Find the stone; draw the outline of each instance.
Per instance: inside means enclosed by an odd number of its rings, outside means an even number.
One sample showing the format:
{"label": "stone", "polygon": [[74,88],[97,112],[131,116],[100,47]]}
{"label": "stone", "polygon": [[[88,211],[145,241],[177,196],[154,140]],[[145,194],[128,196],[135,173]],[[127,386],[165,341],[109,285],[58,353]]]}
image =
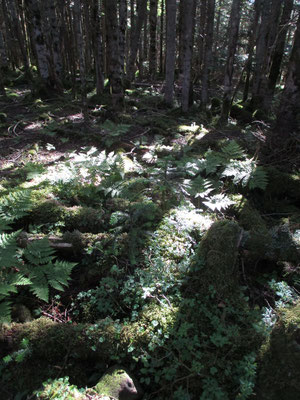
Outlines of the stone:
{"label": "stone", "polygon": [[102,377],[98,383],[93,389],[99,394],[107,396],[111,396],[117,400],[136,400],[140,399],[142,395],[142,391],[137,382],[133,379],[130,376],[125,369],[115,366],[109,369]]}

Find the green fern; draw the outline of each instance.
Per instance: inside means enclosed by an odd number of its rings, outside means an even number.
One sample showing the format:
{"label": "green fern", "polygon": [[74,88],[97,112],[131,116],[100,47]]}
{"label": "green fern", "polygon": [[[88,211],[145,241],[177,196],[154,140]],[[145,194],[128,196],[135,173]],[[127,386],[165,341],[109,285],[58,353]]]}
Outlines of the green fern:
{"label": "green fern", "polygon": [[[9,223],[26,215],[30,209],[32,205],[31,198],[31,190],[19,190],[1,198],[0,199],[0,220],[4,221]],[[2,229],[5,229],[5,227],[2,226]],[[0,230],[1,228],[1,221],[0,223]]]}
{"label": "green fern", "polygon": [[225,158],[229,160],[232,159],[240,159],[245,157],[245,153],[243,149],[238,143],[233,140],[231,141],[230,141],[221,149],[221,153],[225,156]]}
{"label": "green fern", "polygon": [[53,259],[54,250],[50,247],[49,242],[47,238],[43,238],[42,240],[37,240],[30,243],[28,245],[24,251],[24,256],[28,262],[32,264],[33,265],[42,265],[50,263]]}

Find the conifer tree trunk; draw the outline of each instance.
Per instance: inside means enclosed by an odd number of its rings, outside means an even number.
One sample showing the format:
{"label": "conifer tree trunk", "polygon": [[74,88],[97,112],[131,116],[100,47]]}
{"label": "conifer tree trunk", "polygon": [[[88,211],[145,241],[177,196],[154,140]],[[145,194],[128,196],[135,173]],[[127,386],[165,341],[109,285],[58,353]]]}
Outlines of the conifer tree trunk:
{"label": "conifer tree trunk", "polygon": [[299,139],[300,125],[300,14],[298,17],[297,27],[294,38],[294,43],[290,57],[284,90],[282,94],[276,126],[277,135],[283,139],[288,138],[293,132],[297,133]]}
{"label": "conifer tree trunk", "polygon": [[61,81],[63,78],[63,66],[61,50],[61,46],[60,31],[57,18],[56,12],[58,11],[57,2],[54,0],[48,0],[49,4],[49,17],[51,37],[51,41],[53,58],[53,62],[57,78]]}
{"label": "conifer tree trunk", "polygon": [[35,48],[35,52],[37,59],[38,64],[38,68],[41,80],[41,84],[48,94],[60,91],[61,87],[55,79],[55,75],[51,74],[51,66],[49,65],[50,55],[48,50],[46,44],[42,29],[42,18],[38,0],[25,0],[25,4],[27,8],[29,18],[28,18],[32,25],[32,35],[33,45]]}
{"label": "conifer tree trunk", "polygon": [[226,64],[225,68],[224,83],[224,92],[220,122],[224,123],[228,123],[228,117],[230,112],[231,104],[232,82],[233,73],[234,69],[234,61],[236,50],[238,38],[240,20],[240,16],[241,6],[242,0],[233,0],[231,10],[228,33],[229,37],[228,51]]}
{"label": "conifer tree trunk", "polygon": [[214,22],[215,4],[215,0],[208,0],[207,5],[206,23],[205,36],[205,41],[204,56],[202,74],[202,78],[201,101],[201,107],[204,111],[206,109],[209,99],[208,87],[209,81],[209,74],[212,67],[212,52],[213,40]]}
{"label": "conifer tree trunk", "polygon": [[7,0],[7,7],[12,19],[12,26],[14,34],[14,35],[17,39],[22,56],[22,58],[24,65],[25,73],[27,77],[31,82],[32,80],[32,75],[30,71],[29,64],[28,56],[26,47],[26,43],[24,35],[20,25],[20,19],[19,14],[18,14],[16,5],[15,0]]}
{"label": "conifer tree trunk", "polygon": [[164,42],[164,32],[165,26],[164,28],[165,10],[165,4],[164,0],[161,0],[161,8],[160,27],[160,58],[159,71],[161,76],[163,76],[165,67],[164,58],[163,46]]}
{"label": "conifer tree trunk", "polygon": [[157,67],[157,47],[156,42],[157,42],[156,38],[157,32],[157,16],[158,4],[158,0],[150,0],[149,26],[150,36],[149,58],[149,74],[152,78],[155,76]]}
{"label": "conifer tree trunk", "polygon": [[138,14],[135,23],[134,31],[132,36],[130,48],[130,52],[128,65],[127,74],[126,76],[129,83],[133,81],[135,72],[135,64],[139,47],[139,44],[141,32],[145,19],[147,11],[147,0],[139,0],[138,5]]}
{"label": "conifer tree trunk", "polygon": [[106,31],[107,57],[108,59],[108,76],[110,85],[110,89],[112,98],[112,105],[116,108],[122,108],[124,95],[121,72],[121,62],[119,48],[119,30],[117,14],[117,3],[110,0],[104,0],[105,11]]}
{"label": "conifer tree trunk", "polygon": [[87,111],[87,104],[86,81],[86,75],[85,54],[85,50],[83,38],[82,27],[81,0],[74,0],[74,19],[76,38],[77,47],[77,51],[79,62],[80,75],[81,85],[81,95],[83,108],[84,118],[87,123],[88,118]]}
{"label": "conifer tree trunk", "polygon": [[175,65],[176,38],[176,10],[177,6],[176,4],[176,0],[166,0],[166,67],[165,65],[166,71],[165,98],[165,101],[168,106],[172,106],[173,102],[174,85]]}
{"label": "conifer tree trunk", "polygon": [[120,28],[119,35],[119,48],[121,65],[121,69],[122,75],[124,75],[125,51],[126,32],[127,26],[127,0],[119,0],[119,30]]}
{"label": "conifer tree trunk", "polygon": [[250,80],[252,68],[254,52],[254,48],[257,36],[259,19],[261,12],[261,0],[255,0],[254,5],[254,9],[253,18],[249,34],[249,39],[247,47],[247,51],[248,57],[245,66],[245,70],[246,76],[244,88],[243,93],[243,102],[246,102],[248,98],[250,85]]}
{"label": "conifer tree trunk", "polygon": [[101,23],[101,9],[100,0],[94,0],[93,9],[93,24],[94,28],[93,31],[94,39],[93,37],[94,47],[95,66],[96,80],[96,92],[98,96],[103,92],[104,88],[104,83],[102,57],[102,46]]}
{"label": "conifer tree trunk", "polygon": [[274,94],[277,81],[280,74],[281,63],[283,58],[285,47],[287,33],[290,19],[293,8],[293,0],[285,0],[280,23],[278,31],[278,35],[275,48],[273,53],[268,81],[265,95],[263,100],[264,102],[263,107],[266,111],[270,109]]}
{"label": "conifer tree trunk", "polygon": [[195,6],[194,0],[185,0],[184,4],[183,17],[183,63],[182,70],[183,74],[182,89],[182,94],[181,103],[183,112],[187,112],[191,103],[191,68],[192,64],[193,44],[194,18]]}

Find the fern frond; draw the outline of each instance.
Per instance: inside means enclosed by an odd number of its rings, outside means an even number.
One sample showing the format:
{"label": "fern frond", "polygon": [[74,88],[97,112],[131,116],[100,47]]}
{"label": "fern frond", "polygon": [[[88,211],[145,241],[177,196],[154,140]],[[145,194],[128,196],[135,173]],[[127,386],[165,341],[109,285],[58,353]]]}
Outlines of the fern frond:
{"label": "fern frond", "polygon": [[67,286],[70,279],[70,276],[72,271],[76,264],[77,263],[72,263],[64,261],[57,261],[53,264],[52,264],[45,269],[45,273],[47,276],[49,285],[55,289],[62,291],[64,289],[63,286]]}
{"label": "fern frond", "polygon": [[244,161],[240,160],[231,160],[222,173],[221,177],[229,177],[233,176],[233,184],[237,184],[241,182],[243,186],[246,186],[253,170],[255,167],[255,162],[251,159],[249,159]]}
{"label": "fern frond", "polygon": [[249,178],[248,184],[249,188],[249,189],[253,189],[258,188],[264,190],[265,190],[268,183],[268,175],[264,168],[260,166],[257,166],[252,172]]}
{"label": "fern frond", "polygon": [[51,247],[47,238],[43,238],[42,240],[38,240],[34,241],[27,246],[24,251],[24,257],[25,257],[27,261],[36,266],[41,265],[47,264],[53,260],[53,257],[54,251]]}
{"label": "fern frond", "polygon": [[11,222],[24,216],[25,216],[30,209],[32,205],[31,198],[31,190],[19,190],[1,198],[0,201],[0,216],[3,221]]}
{"label": "fern frond", "polygon": [[224,158],[221,153],[216,152],[211,150],[209,150],[205,153],[206,163],[205,168],[207,176],[208,175],[212,173],[215,173],[220,166],[224,165]]}
{"label": "fern frond", "polygon": [[205,201],[203,203],[209,208],[213,211],[220,211],[227,208],[231,205],[234,204],[234,201],[230,200],[228,197],[223,194],[218,194],[209,198]]}
{"label": "fern frond", "polygon": [[32,283],[29,288],[31,292],[35,295],[40,299],[46,302],[48,302],[49,298],[49,288],[47,279],[42,268],[33,268],[33,270],[29,275],[29,277]]}
{"label": "fern frond", "polygon": [[17,249],[17,244],[16,239],[20,233],[20,231],[15,231],[17,232],[9,233],[1,233],[0,236],[0,268],[4,268],[4,267],[8,268],[16,265],[17,261],[16,253]]}
{"label": "fern frond", "polygon": [[243,158],[245,157],[245,153],[243,149],[238,143],[233,140],[228,142],[221,150],[222,154],[224,155],[226,159],[230,160],[231,159],[238,159]]}
{"label": "fern frond", "polygon": [[0,304],[0,324],[6,323],[10,323],[11,321],[11,303],[8,301],[1,301]]}

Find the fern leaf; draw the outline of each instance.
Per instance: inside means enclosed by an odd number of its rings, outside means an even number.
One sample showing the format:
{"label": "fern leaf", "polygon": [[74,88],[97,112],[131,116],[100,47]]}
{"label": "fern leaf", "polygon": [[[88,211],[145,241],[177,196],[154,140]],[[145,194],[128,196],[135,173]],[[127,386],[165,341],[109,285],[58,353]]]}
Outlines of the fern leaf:
{"label": "fern leaf", "polygon": [[51,247],[47,238],[43,238],[42,240],[38,240],[34,241],[28,245],[24,251],[24,257],[25,257],[27,261],[36,266],[41,265],[47,264],[53,260],[54,256],[54,251]]}
{"label": "fern leaf", "polygon": [[234,204],[234,201],[230,200],[228,197],[223,194],[218,194],[209,198],[205,201],[203,203],[209,208],[213,211],[220,211],[227,208],[231,205]]}
{"label": "fern leaf", "polygon": [[47,280],[45,275],[41,268],[34,268],[34,271],[30,273],[29,277],[32,281],[32,285],[29,287],[30,291],[40,299],[44,301],[48,302],[49,298],[49,289]]}
{"label": "fern leaf", "polygon": [[8,301],[4,301],[0,302],[0,324],[6,323],[10,323],[11,321],[11,303]]}
{"label": "fern leaf", "polygon": [[267,173],[262,166],[257,166],[252,172],[249,179],[248,183],[249,189],[253,189],[258,188],[264,190],[265,190],[268,183],[268,177]]}
{"label": "fern leaf", "polygon": [[0,214],[1,218],[8,222],[10,222],[20,218],[27,214],[30,209],[32,204],[31,199],[31,190],[19,190],[1,198],[0,201]]}
{"label": "fern leaf", "polygon": [[53,264],[52,264],[45,269],[45,275],[46,273],[48,279],[49,285],[58,290],[63,290],[63,286],[67,286],[69,281],[72,270],[75,267],[76,263],[72,263],[64,261],[57,261]]}
{"label": "fern leaf", "polygon": [[0,283],[0,295],[1,297],[5,297],[9,295],[11,293],[16,293],[17,291],[17,289],[15,285],[6,283]]}
{"label": "fern leaf", "polygon": [[221,149],[222,154],[224,155],[226,159],[230,160],[231,159],[238,159],[246,157],[243,149],[238,143],[233,140],[232,140]]}
{"label": "fern leaf", "polygon": [[20,232],[21,231],[15,231],[17,232],[9,233],[4,233],[0,234],[0,268],[9,267],[15,266],[18,262],[16,257],[17,245],[16,239]]}
{"label": "fern leaf", "polygon": [[224,165],[224,159],[221,154],[211,150],[209,150],[205,153],[206,163],[205,167],[206,171],[207,176],[208,175],[212,173],[215,173],[220,166]]}

